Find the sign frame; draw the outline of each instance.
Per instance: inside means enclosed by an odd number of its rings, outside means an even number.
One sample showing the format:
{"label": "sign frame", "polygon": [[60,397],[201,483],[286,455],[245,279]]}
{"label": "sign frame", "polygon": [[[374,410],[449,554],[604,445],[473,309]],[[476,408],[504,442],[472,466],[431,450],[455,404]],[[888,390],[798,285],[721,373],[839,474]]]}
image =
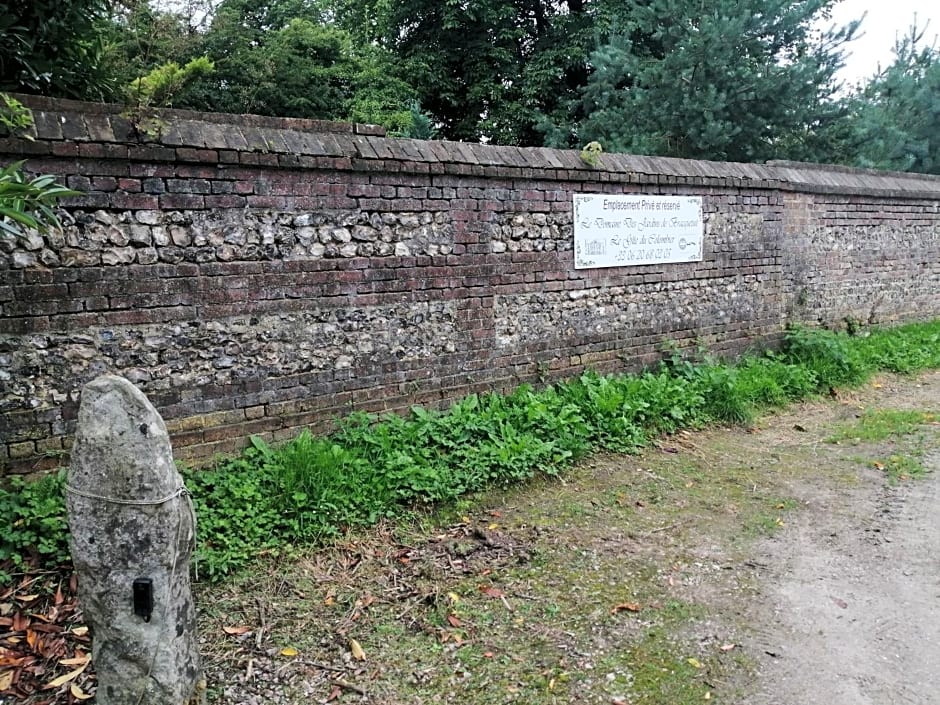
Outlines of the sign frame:
{"label": "sign frame", "polygon": [[573,200],[574,269],[582,269],[696,262],[703,260],[704,222],[701,196],[676,196],[625,194],[574,194]]}

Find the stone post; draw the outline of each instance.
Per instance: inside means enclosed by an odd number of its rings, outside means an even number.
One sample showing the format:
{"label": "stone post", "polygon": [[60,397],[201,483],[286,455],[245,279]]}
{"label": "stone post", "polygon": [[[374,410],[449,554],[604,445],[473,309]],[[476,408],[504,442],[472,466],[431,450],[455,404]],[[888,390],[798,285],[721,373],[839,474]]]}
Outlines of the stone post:
{"label": "stone post", "polygon": [[195,608],[190,585],[190,557],[195,543],[195,520],[191,500],[174,465],[170,442],[163,420],[144,394],[122,377],[102,376],[83,387],[66,493],[72,557],[78,577],[80,603],[93,638],[92,655],[98,678],[97,703],[101,705],[180,705],[204,702],[204,686],[196,637]]}

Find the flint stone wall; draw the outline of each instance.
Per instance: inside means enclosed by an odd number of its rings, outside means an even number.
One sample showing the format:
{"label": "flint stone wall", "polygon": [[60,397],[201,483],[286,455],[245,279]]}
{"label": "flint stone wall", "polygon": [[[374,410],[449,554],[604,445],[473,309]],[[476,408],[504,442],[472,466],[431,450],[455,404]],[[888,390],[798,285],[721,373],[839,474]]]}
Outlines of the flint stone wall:
{"label": "flint stone wall", "polygon": [[[940,317],[940,178],[784,163],[757,166],[605,154],[593,169],[574,152],[393,139],[368,126],[167,111],[161,137],[138,135],[114,106],[24,98],[35,110],[34,141],[0,138],[0,163],[26,157],[32,171],[55,174],[84,195],[67,200],[63,232],[0,242],[0,459],[4,474],[33,472],[66,463],[82,385],[104,372],[124,375],[146,392],[166,421],[178,457],[196,460],[242,447],[251,433],[280,440],[354,410],[402,410],[413,404],[439,405],[469,393],[569,377],[589,367],[603,371],[635,369],[658,358],[664,342],[707,346],[722,354],[777,341],[787,322],[834,325],[850,321],[885,323]],[[573,269],[571,206],[575,192],[702,195],[706,230],[703,262],[585,270]]]}

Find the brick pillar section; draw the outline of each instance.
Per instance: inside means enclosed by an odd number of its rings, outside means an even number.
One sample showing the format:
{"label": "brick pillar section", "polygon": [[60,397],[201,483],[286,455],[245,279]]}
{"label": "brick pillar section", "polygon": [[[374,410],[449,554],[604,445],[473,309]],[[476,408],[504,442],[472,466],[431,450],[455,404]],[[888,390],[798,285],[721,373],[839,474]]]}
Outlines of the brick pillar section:
{"label": "brick pillar section", "polygon": [[[178,457],[195,461],[242,448],[251,434],[279,441],[308,426],[321,431],[350,410],[397,411],[415,404],[438,407],[471,392],[570,377],[589,367],[605,372],[639,367],[656,359],[662,343],[706,345],[722,354],[778,340],[786,323],[899,322],[940,316],[940,178],[794,163],[736,164],[605,154],[593,168],[571,151],[387,138],[378,127],[303,120],[163,111],[160,135],[140,134],[116,106],[21,97],[34,110],[33,140],[0,137],[0,164],[24,158],[31,172],[54,174],[83,194],[66,202],[63,231],[0,242],[0,476],[36,472],[67,463],[81,387],[103,373],[121,374],[147,394],[165,420]],[[572,251],[572,197],[581,192],[702,196],[706,230],[702,262],[575,270]]]}

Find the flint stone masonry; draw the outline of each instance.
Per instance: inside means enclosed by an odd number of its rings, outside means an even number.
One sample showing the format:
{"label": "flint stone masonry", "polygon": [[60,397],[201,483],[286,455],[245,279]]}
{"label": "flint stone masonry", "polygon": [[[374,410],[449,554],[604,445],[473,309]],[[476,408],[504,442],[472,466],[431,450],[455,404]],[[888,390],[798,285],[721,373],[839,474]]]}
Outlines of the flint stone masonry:
{"label": "flint stone masonry", "polygon": [[[157,392],[186,386],[226,388],[253,382],[259,390],[255,396],[257,403],[278,401],[278,394],[264,392],[262,385],[266,380],[369,366],[376,350],[391,355],[398,361],[418,361],[455,352],[457,306],[454,301],[405,303],[348,310],[342,307],[318,307],[314,302],[295,312],[275,315],[235,316],[222,321],[190,321],[96,330],[95,335],[31,335],[22,351],[14,355],[12,365],[24,370],[54,366],[81,377],[99,369],[120,369],[130,381]],[[37,375],[28,383],[24,377],[10,388],[9,402],[20,408],[40,404],[42,399],[60,395],[54,379]],[[256,294],[249,289],[233,289],[227,300],[248,302]],[[201,410],[200,402],[193,402],[193,410]]]}
{"label": "flint stone masonry", "polygon": [[[190,558],[195,538],[195,517],[187,496],[178,494],[183,482],[174,465],[169,438],[162,419],[144,395],[124,378],[103,376],[84,386],[66,492],[72,556],[79,582],[79,598],[92,634],[93,659],[98,677],[97,702],[101,705],[182,705],[202,701],[201,670],[196,633],[195,610],[190,584]],[[133,585],[138,577],[153,580],[153,611],[147,619],[135,613]]]}
{"label": "flint stone masonry", "polygon": [[[54,174],[83,194],[65,202],[62,232],[0,241],[0,459],[4,474],[40,472],[67,460],[82,386],[102,373],[119,373],[141,387],[162,413],[179,457],[196,461],[243,447],[252,434],[279,441],[309,426],[321,431],[350,410],[399,411],[413,404],[442,405],[469,393],[569,377],[589,367],[604,372],[638,368],[657,359],[664,343],[707,346],[719,354],[777,342],[786,324],[890,323],[940,317],[940,178],[792,163],[751,165],[603,154],[596,168],[582,162],[577,152],[385,138],[375,127],[247,116],[162,112],[167,128],[155,139],[136,134],[119,107],[22,97],[35,113],[34,141],[0,137],[0,162],[26,158],[32,171]],[[701,196],[706,238],[702,262],[575,271],[572,250],[572,197],[582,193]]]}
{"label": "flint stone masonry", "polygon": [[491,244],[491,252],[495,254],[513,252],[573,251],[573,230],[572,213],[560,213],[507,214],[487,228]]}
{"label": "flint stone masonry", "polygon": [[115,213],[99,209],[93,212],[78,210],[65,214],[63,230],[44,234],[28,233],[20,244],[25,251],[14,250],[13,268],[28,268],[40,263],[51,266],[77,267],[190,262],[197,263],[275,260],[311,260],[327,258],[382,257],[414,255],[447,255],[453,251],[453,229],[444,213],[380,213],[333,211],[293,214],[260,209],[246,212],[234,209],[206,211],[127,211]]}

